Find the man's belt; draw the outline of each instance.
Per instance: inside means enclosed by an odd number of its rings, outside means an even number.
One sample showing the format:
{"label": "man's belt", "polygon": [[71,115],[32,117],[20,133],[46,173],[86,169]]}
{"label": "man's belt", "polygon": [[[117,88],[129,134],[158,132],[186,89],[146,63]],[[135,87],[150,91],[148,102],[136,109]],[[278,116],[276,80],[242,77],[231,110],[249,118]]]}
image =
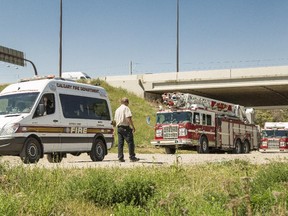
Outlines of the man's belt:
{"label": "man's belt", "polygon": [[129,126],[119,125],[116,127],[125,128],[129,128]]}

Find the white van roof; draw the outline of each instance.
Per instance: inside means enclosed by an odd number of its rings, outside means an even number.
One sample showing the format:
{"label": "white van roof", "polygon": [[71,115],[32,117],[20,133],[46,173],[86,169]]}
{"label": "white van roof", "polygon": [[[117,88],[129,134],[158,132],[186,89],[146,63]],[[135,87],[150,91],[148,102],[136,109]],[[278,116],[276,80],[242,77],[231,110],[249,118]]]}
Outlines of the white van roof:
{"label": "white van roof", "polygon": [[66,80],[61,78],[43,78],[41,79],[36,79],[28,80],[24,82],[20,82],[9,85],[5,88],[4,88],[0,94],[1,95],[18,93],[23,92],[40,92],[44,91],[45,88],[50,88],[50,89],[55,91],[57,89],[60,91],[71,92],[73,95],[76,91],[79,95],[80,94],[84,93],[88,95],[89,94],[98,93],[102,96],[107,97],[107,93],[103,87],[80,83],[73,81]]}

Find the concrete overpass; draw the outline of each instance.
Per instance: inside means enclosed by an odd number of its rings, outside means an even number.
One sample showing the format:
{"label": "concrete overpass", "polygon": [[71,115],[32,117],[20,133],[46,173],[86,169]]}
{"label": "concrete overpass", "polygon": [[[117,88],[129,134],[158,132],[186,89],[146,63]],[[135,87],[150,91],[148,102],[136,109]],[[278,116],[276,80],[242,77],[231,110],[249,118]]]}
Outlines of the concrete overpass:
{"label": "concrete overpass", "polygon": [[266,67],[218,70],[180,72],[149,74],[136,75],[114,76],[100,77],[111,85],[117,87],[121,87],[142,97],[147,97],[160,98],[162,93],[167,92],[172,92],[176,91],[181,92],[187,92],[224,101],[243,105],[248,107],[252,107],[260,109],[283,108],[288,108],[288,66],[277,66],[273,67]]}

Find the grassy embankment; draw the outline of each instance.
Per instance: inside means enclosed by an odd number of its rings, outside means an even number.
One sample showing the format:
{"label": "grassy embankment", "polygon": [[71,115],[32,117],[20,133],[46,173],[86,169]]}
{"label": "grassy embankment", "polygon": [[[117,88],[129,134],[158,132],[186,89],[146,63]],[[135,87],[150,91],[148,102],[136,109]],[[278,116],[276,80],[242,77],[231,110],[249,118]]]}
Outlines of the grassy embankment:
{"label": "grassy embankment", "polygon": [[[175,164],[168,167],[159,166],[142,167],[127,169],[120,168],[62,169],[58,168],[53,170],[34,166],[23,166],[11,167],[7,164],[0,164],[0,215],[78,215],[140,215],[151,215],[155,216],[170,215],[274,215],[287,215],[288,189],[288,166],[287,161],[270,163],[270,165],[253,165],[247,162],[238,160],[213,164],[195,165],[187,167],[179,165],[177,161],[182,159],[175,154]],[[136,98],[122,89],[117,89],[117,93],[112,93],[113,88],[102,84],[108,91],[112,104],[113,112],[119,104],[118,100],[125,95],[130,98],[135,121],[138,131],[134,138],[139,137],[143,149],[149,145],[150,136],[153,136],[152,129],[145,124],[145,116],[154,114],[154,108],[141,99]]]}

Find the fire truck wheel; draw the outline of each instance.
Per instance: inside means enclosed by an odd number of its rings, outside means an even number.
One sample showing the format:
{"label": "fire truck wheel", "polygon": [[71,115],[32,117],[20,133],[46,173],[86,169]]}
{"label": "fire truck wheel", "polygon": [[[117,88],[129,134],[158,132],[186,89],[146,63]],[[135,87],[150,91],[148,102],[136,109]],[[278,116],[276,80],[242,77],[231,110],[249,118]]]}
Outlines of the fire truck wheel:
{"label": "fire truck wheel", "polygon": [[166,154],[175,154],[176,152],[176,148],[170,147],[165,147],[165,150]]}
{"label": "fire truck wheel", "polygon": [[235,149],[233,151],[234,154],[238,154],[242,153],[242,144],[240,140],[238,139],[237,138],[235,145]]}
{"label": "fire truck wheel", "polygon": [[25,142],[24,146],[21,153],[20,152],[20,157],[23,162],[23,163],[27,164],[32,163],[36,163],[39,161],[41,153],[41,149],[40,144],[37,139],[33,138],[34,137],[29,137]]}
{"label": "fire truck wheel", "polygon": [[243,148],[242,153],[247,154],[250,152],[250,145],[249,141],[245,140],[243,146]]}
{"label": "fire truck wheel", "polygon": [[105,147],[104,142],[100,139],[96,139],[93,145],[90,153],[90,157],[92,161],[102,161],[104,159],[105,155]]}
{"label": "fire truck wheel", "polygon": [[51,153],[47,155],[47,160],[51,163],[59,163],[61,162],[63,158],[63,154],[58,152],[59,153]]}
{"label": "fire truck wheel", "polygon": [[200,144],[198,148],[198,153],[209,153],[209,147],[207,138],[204,136],[202,136],[200,140]]}

